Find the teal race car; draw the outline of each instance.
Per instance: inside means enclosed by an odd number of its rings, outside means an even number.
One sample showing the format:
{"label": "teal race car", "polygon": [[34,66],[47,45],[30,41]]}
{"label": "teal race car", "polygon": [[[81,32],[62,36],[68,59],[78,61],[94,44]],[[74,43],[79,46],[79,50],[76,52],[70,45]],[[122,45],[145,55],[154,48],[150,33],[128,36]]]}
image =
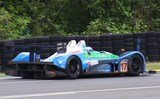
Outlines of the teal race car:
{"label": "teal race car", "polygon": [[115,73],[126,74],[130,75],[135,76],[139,75],[140,73],[144,73],[146,68],[146,63],[143,54],[138,51],[133,51],[125,52],[118,56],[106,51],[96,51],[91,48],[92,47],[86,46],[85,40],[81,40],[77,44],[75,40],[72,40],[64,47],[59,48],[57,52],[45,59],[41,59],[39,54],[35,53],[27,52],[22,52],[18,54],[15,58],[11,60],[5,68],[5,71],[6,75],[16,76],[20,76],[23,78],[44,78],[60,76],[65,76],[71,79],[73,79],[77,78],[81,75],[98,74],[104,74]]}

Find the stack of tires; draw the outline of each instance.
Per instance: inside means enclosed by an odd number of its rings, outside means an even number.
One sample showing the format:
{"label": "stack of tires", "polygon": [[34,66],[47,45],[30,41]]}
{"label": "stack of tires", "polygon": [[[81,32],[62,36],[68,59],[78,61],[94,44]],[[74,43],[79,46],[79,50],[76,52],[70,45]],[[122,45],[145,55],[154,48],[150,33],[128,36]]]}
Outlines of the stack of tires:
{"label": "stack of tires", "polygon": [[124,49],[124,35],[120,34],[119,34],[112,35],[112,39],[111,37],[112,43],[112,51],[115,55],[116,54],[120,55],[122,53],[121,49]]}
{"label": "stack of tires", "polygon": [[134,43],[133,41],[134,45],[133,48],[134,46],[134,50],[140,51],[145,57],[146,55],[146,48],[145,44],[146,46],[145,33],[134,33],[133,35]]}
{"label": "stack of tires", "polygon": [[37,38],[27,38],[25,39],[21,39],[12,41],[16,44],[15,45],[14,57],[18,55],[19,53],[24,52],[30,52],[30,47],[28,46],[33,46],[37,44]]}
{"label": "stack of tires", "polygon": [[57,43],[66,43],[62,40],[64,40],[64,37],[62,36],[49,36],[49,46],[50,46],[54,47],[50,49],[50,55],[54,54],[57,50]]}
{"label": "stack of tires", "polygon": [[160,33],[156,33],[157,37],[158,50],[158,53],[159,57],[158,61],[160,61]]}
{"label": "stack of tires", "polygon": [[14,56],[14,57],[21,52],[28,52],[29,50],[29,48],[22,47],[18,47],[24,45],[25,47],[25,40],[23,39],[19,39],[21,40],[16,40],[12,41],[15,43],[15,51],[13,52]]}
{"label": "stack of tires", "polygon": [[153,32],[149,32],[151,33],[145,33],[146,45],[146,56],[147,56],[149,61],[156,61],[160,58],[159,57],[158,53],[159,55],[158,46],[157,34]]}
{"label": "stack of tires", "polygon": [[2,40],[0,43],[0,72],[3,72],[2,64],[3,65],[2,63],[3,59],[2,55],[4,52],[3,53],[4,49],[3,51],[4,46],[4,42]]}
{"label": "stack of tires", "polygon": [[[76,40],[78,43],[80,40],[84,40],[86,42],[86,44],[88,44],[88,42],[89,41],[87,36],[74,36],[74,40]],[[68,43],[68,42],[67,42]],[[88,45],[87,45],[88,46]]]}
{"label": "stack of tires", "polygon": [[2,55],[1,53],[2,57],[2,64],[7,64],[8,62],[9,61],[14,58],[14,54],[15,50],[14,45],[15,45],[13,41],[6,41],[5,43],[4,41],[4,46],[2,48]]}
{"label": "stack of tires", "polygon": [[37,43],[37,38],[28,38],[24,39],[24,45],[36,45]]}
{"label": "stack of tires", "polygon": [[88,43],[87,41],[88,44],[87,45],[91,47],[95,50],[100,50],[100,36],[89,36],[88,39]]}
{"label": "stack of tires", "polygon": [[[39,37],[37,38],[37,44],[36,45],[38,45],[38,46],[45,46],[38,49],[37,49],[39,51],[37,53],[40,54],[42,59],[49,57],[52,54],[50,54],[52,50],[51,48],[47,48],[47,46],[51,45],[49,44],[49,37],[48,36]],[[45,47],[46,46],[46,47]]]}
{"label": "stack of tires", "polygon": [[127,34],[125,35],[124,36],[124,47],[125,51],[133,51],[134,49],[134,42],[133,35],[131,34]]}
{"label": "stack of tires", "polygon": [[101,35],[100,38],[100,50],[110,52],[112,52],[112,46],[111,35],[109,34],[107,35]]}
{"label": "stack of tires", "polygon": [[67,43],[72,40],[75,40],[75,37],[73,36],[64,36],[61,42],[60,40],[59,42]]}

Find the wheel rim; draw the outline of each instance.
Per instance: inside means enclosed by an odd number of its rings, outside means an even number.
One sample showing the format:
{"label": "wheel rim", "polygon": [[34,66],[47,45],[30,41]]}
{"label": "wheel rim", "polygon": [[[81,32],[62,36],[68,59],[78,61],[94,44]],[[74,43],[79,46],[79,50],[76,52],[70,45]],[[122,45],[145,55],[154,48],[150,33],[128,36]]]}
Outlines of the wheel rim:
{"label": "wheel rim", "polygon": [[135,72],[140,72],[141,70],[142,61],[137,57],[134,57],[132,60],[132,70]]}
{"label": "wheel rim", "polygon": [[79,70],[80,70],[80,66],[78,62],[79,61],[73,60],[71,62],[70,60],[69,69],[71,75],[76,75],[80,73]]}

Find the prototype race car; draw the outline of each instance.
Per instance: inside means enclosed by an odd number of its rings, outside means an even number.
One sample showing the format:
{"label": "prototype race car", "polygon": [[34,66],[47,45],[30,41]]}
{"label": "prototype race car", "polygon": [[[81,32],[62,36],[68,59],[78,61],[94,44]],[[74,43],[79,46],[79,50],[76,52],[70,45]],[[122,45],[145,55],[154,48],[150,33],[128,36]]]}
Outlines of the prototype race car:
{"label": "prototype race car", "polygon": [[[133,51],[125,52],[119,56],[105,51],[94,51],[91,47],[87,47],[85,42],[84,40],[80,40],[77,44],[75,40],[71,40],[67,45],[65,49],[60,49],[55,53],[49,57],[45,59],[40,59],[40,55],[36,54],[37,53],[31,54],[31,52],[22,52],[16,56],[13,60],[9,62],[5,69],[5,73],[8,75],[15,76],[20,76],[23,78],[42,78],[53,77],[63,75],[71,79],[73,79],[77,78],[81,75],[92,74],[99,74],[118,73],[127,74],[129,75],[136,76],[140,74],[141,73],[145,72],[146,63],[143,54],[138,51]],[[32,60],[30,59],[33,58]]]}

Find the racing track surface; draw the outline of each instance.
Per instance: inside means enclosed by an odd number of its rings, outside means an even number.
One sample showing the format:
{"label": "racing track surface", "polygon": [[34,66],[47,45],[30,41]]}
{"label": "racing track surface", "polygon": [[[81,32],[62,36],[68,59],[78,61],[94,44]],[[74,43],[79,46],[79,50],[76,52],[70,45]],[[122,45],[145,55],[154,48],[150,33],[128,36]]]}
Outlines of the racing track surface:
{"label": "racing track surface", "polygon": [[37,80],[26,80],[19,78],[12,78],[0,79],[0,99],[160,99],[160,74],[154,74],[150,75],[148,74],[144,74],[146,75],[141,75],[137,77],[116,76],[96,77],[97,78],[89,77],[85,77],[75,80],[61,79],[57,79]]}

